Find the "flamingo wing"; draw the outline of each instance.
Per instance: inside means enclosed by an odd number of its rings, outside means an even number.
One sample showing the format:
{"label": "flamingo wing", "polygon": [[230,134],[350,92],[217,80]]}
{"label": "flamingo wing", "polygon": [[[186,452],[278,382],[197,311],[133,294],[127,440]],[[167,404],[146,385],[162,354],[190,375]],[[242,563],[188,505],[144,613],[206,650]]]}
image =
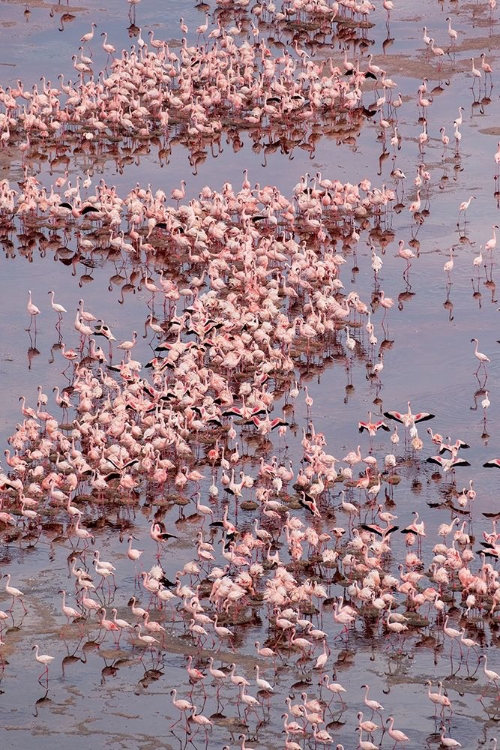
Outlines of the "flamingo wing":
{"label": "flamingo wing", "polygon": [[488,557],[492,557],[497,558],[499,557],[499,553],[500,551],[498,547],[493,547],[486,549],[481,549],[476,551],[476,555],[481,553]]}
{"label": "flamingo wing", "polygon": [[251,415],[252,417],[264,414],[265,415],[267,415],[267,408],[260,407],[256,406],[258,407],[254,407],[251,411]]}
{"label": "flamingo wing", "polygon": [[387,528],[383,528],[375,524],[360,524],[361,528],[365,530],[378,535],[383,538],[387,538],[392,533],[399,529],[399,527],[394,525]]}
{"label": "flamingo wing", "polygon": [[373,525],[361,523],[360,525],[362,529],[372,533],[374,533],[380,536],[383,536],[383,532],[382,528],[374,524]]}
{"label": "flamingo wing", "polygon": [[452,461],[452,467],[459,466],[469,466],[472,464],[465,459],[461,458],[457,458]]}
{"label": "flamingo wing", "polygon": [[413,415],[415,423],[416,422],[426,421],[435,418],[434,414],[423,412],[418,413]]}
{"label": "flamingo wing", "polygon": [[[447,451],[451,453],[452,451],[452,446],[448,444],[442,443],[439,449],[439,453],[443,453]],[[469,445],[464,442],[460,440],[456,442],[459,444],[454,446],[453,447],[458,447],[458,449],[465,449],[470,447]]]}
{"label": "flamingo wing", "polygon": [[234,406],[230,408],[225,410],[222,414],[222,416],[235,416],[239,417],[243,416],[242,410]]}
{"label": "flamingo wing", "polygon": [[427,458],[426,461],[430,463],[439,464],[437,465],[443,466],[445,459],[438,455],[439,456],[432,456]]}
{"label": "flamingo wing", "polygon": [[399,530],[399,526],[395,525],[393,525],[384,531],[384,537],[388,537],[389,535],[398,530]]}
{"label": "flamingo wing", "polygon": [[490,467],[500,468],[500,459],[496,458],[495,459],[491,459],[484,463],[482,467],[492,468]]}
{"label": "flamingo wing", "polygon": [[299,504],[304,508],[311,512],[315,516],[319,516],[321,515],[314,499],[313,499],[306,496],[299,500]]}
{"label": "flamingo wing", "polygon": [[273,430],[277,427],[280,426],[289,426],[289,423],[279,417],[277,417],[271,421],[271,430]]}
{"label": "flamingo wing", "polygon": [[383,413],[386,418],[395,420],[401,423],[404,423],[404,418],[407,416],[395,411],[389,411]]}

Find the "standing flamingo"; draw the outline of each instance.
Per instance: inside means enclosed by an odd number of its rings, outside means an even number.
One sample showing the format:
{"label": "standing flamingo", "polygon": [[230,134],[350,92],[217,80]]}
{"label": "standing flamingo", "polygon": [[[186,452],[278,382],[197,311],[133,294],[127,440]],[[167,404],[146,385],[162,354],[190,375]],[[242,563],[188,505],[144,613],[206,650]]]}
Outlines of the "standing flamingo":
{"label": "standing flamingo", "polygon": [[5,586],[5,590],[8,595],[12,597],[12,603],[11,608],[7,611],[12,611],[16,599],[18,599],[22,605],[26,614],[27,610],[23,600],[23,596],[24,596],[23,592],[16,588],[10,585],[11,573],[5,575],[6,579],[7,577],[7,582]]}
{"label": "standing flamingo", "polygon": [[497,240],[496,234],[495,230],[498,229],[498,225],[493,225],[493,237],[486,243],[484,247],[485,251],[490,251],[492,255],[494,249],[496,248]]}
{"label": "standing flamingo", "polygon": [[477,375],[482,365],[486,369],[486,363],[490,363],[490,359],[482,352],[478,352],[478,338],[472,338],[471,343],[475,342],[475,349],[474,353],[479,362],[479,365],[477,369],[475,374]]}
{"label": "standing flamingo", "polygon": [[31,317],[30,325],[28,331],[31,329],[31,325],[35,322],[35,334],[36,332],[36,316],[40,314],[40,310],[32,301],[32,294],[31,290],[28,290],[29,295],[29,299],[27,305],[27,309]]}
{"label": "standing flamingo", "polygon": [[45,669],[39,677],[38,680],[40,681],[45,674],[47,678],[47,684],[48,682],[48,670],[49,664],[56,658],[47,654],[39,654],[39,644],[34,644],[31,650],[35,650],[35,657],[36,661],[43,665],[44,665]]}

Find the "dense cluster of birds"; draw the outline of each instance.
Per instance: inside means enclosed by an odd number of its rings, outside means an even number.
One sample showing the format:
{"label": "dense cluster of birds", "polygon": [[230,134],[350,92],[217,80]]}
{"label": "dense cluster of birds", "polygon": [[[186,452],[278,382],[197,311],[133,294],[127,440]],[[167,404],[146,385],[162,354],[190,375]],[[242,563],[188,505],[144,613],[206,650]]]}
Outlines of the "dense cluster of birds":
{"label": "dense cluster of birds", "polygon": [[[42,534],[56,543],[69,539],[74,547],[71,570],[75,583],[75,607],[67,604],[64,590],[60,616],[88,633],[98,627],[97,640],[114,637],[117,649],[127,648],[120,640],[124,631],[135,635],[133,645],[161,655],[167,618],[199,648],[227,660],[253,620],[255,608],[267,610],[266,645],[255,644],[257,698],[246,691],[251,685],[230,660],[228,669],[214,668],[212,656],[207,674],[188,660],[187,677],[192,686],[186,698],[172,700],[190,726],[208,731],[232,701],[224,686],[233,691],[243,715],[229,717],[246,729],[251,714],[262,722],[275,699],[272,686],[257,670],[278,670],[283,659],[293,656],[314,675],[300,704],[289,704],[283,725],[290,743],[310,734],[319,742],[334,741],[322,724],[346,710],[343,685],[330,679],[336,638],[356,639],[360,621],[376,639],[391,638],[391,648],[411,653],[410,642],[453,651],[455,640],[460,650],[458,668],[475,674],[484,637],[484,625],[500,605],[500,590],[495,569],[485,558],[498,556],[497,533],[485,534],[483,553],[473,553],[468,516],[476,495],[471,482],[459,497],[454,520],[439,527],[432,559],[421,553],[426,530],[418,515],[404,527],[407,552],[396,576],[392,568],[393,538],[397,531],[396,516],[377,501],[383,480],[391,490],[389,506],[397,505],[397,460],[393,453],[385,455],[382,470],[372,450],[364,459],[359,447],[342,458],[343,469],[336,471],[337,459],[326,452],[326,441],[311,421],[302,439],[303,467],[295,473],[291,462],[261,461],[256,472],[234,474],[249,459],[239,455],[234,418],[241,426],[239,440],[262,444],[273,429],[286,430],[286,420],[268,417],[274,396],[263,388],[258,374],[239,383],[240,407],[231,381],[193,359],[193,346],[155,363],[153,379],[143,378],[140,366],[130,358],[136,339],[120,344],[127,354],[115,373],[75,360],[72,384],[55,397],[64,414],[73,406],[77,417],[66,425],[47,411],[48,398],[39,387],[36,411],[22,402],[23,421],[9,441],[16,453],[5,452],[10,471],[1,475],[3,540],[12,543],[17,538],[36,544]],[[114,602],[115,578],[123,567],[101,559],[97,547],[104,525],[128,536],[128,558],[137,568],[144,553],[133,545],[135,526],[123,511],[141,503],[143,497],[151,508],[150,536],[158,548],[156,563],[140,573],[146,609],[131,598],[129,619],[114,606],[112,620],[107,618],[106,606]],[[195,554],[169,582],[163,569],[180,533],[169,533],[162,519],[174,504],[200,518]],[[400,423],[417,448],[417,425],[434,417],[431,413],[413,412],[409,403],[407,412],[387,412],[384,418]],[[215,679],[218,711],[211,719],[199,713],[192,693],[204,689],[207,679]],[[12,585],[9,573],[5,590],[12,604],[1,616],[2,626],[15,617],[17,602],[28,611],[31,597]],[[446,722],[453,708],[448,696],[428,689],[428,698],[441,710],[438,719],[444,747]],[[372,738],[381,726],[372,721],[381,705],[365,696],[373,718],[358,724]],[[386,420],[361,421],[358,428],[372,439],[379,430],[389,431]],[[432,442],[453,456],[467,445],[459,440],[451,446],[429,428]],[[460,629],[450,626],[447,610],[457,597],[462,611]],[[36,658],[45,668],[39,679],[47,678],[53,655],[43,654],[35,643]],[[253,524],[237,524],[239,508],[259,511]],[[485,663],[485,681],[497,689],[498,675]],[[395,740],[404,737],[388,717],[388,736]],[[349,490],[351,499],[332,491],[340,479]],[[364,463],[365,475],[357,480],[352,470]],[[332,694],[328,703],[321,695],[324,689]],[[398,433],[393,431],[390,441],[397,446]],[[109,521],[111,508],[117,513],[116,522]],[[95,511],[105,501],[106,515]],[[220,532],[220,553],[213,543]],[[208,485],[207,502],[199,492]],[[309,691],[318,690],[314,705]],[[291,397],[300,398],[296,385]],[[468,664],[474,653],[475,670]]]}
{"label": "dense cluster of birds", "polygon": [[[462,706],[450,693],[473,685],[486,716],[495,716],[500,682],[485,646],[496,644],[500,583],[495,565],[500,552],[496,512],[479,538],[474,534],[474,478],[457,490],[456,471],[469,465],[466,441],[422,429],[422,423],[444,416],[412,409],[384,411],[359,420],[360,444],[334,456],[315,420],[314,400],[300,375],[335,360],[350,374],[357,357],[367,356],[369,381],[381,384],[392,301],[379,286],[383,250],[390,240],[390,211],[405,208],[398,190],[406,176],[395,164],[400,143],[396,113],[403,100],[390,95],[396,85],[371,59],[365,71],[352,63],[314,62],[304,48],[276,57],[252,21],[254,43],[236,43],[242,26],[226,31],[221,21],[209,32],[208,17],[193,48],[184,39],[177,53],[155,38],[119,55],[103,36],[110,67],[94,78],[90,58],[73,56],[79,82],[56,87],[44,80],[42,89],[0,88],[1,147],[19,149],[26,161],[34,144],[57,139],[62,149],[77,136],[93,144],[110,137],[183,136],[187,143],[217,139],[228,126],[274,135],[285,154],[291,151],[275,132],[295,127],[297,141],[314,153],[315,129],[332,119],[351,133],[353,118],[379,115],[380,134],[393,127],[394,189],[304,174],[288,198],[274,186],[252,185],[246,170],[240,190],[225,182],[220,192],[208,187],[187,203],[185,181],[170,193],[137,184],[123,199],[103,178],[93,189],[89,174],[72,185],[67,171],[48,190],[27,167],[18,191],[6,178],[0,182],[1,241],[8,246],[15,231],[63,256],[59,230],[75,238],[77,251],[69,262],[106,255],[143,270],[135,277],[149,297],[145,331],[155,355],[146,362],[134,358],[141,347],[137,330],[126,341],[81,300],[70,313],[53,290],[43,302],[28,290],[27,325],[31,336],[54,315],[67,385],[47,395],[40,384],[36,404],[20,396],[22,418],[11,436],[0,476],[0,531],[3,544],[68,550],[71,585],[60,589],[60,633],[69,640],[79,638],[113,653],[117,663],[124,654],[143,661],[149,678],[159,679],[172,642],[187,656],[183,682],[171,690],[171,731],[182,724],[186,735],[208,743],[238,740],[243,750],[249,737],[270,724],[283,729],[285,750],[303,750],[308,744],[342,747],[338,739],[364,750],[420,746],[423,730],[403,722],[370,694],[369,672],[356,688],[338,676],[366,643],[411,668],[415,652],[427,652],[451,665],[450,688],[432,672],[418,674],[414,688],[432,708],[427,730],[443,748],[461,747],[452,734]],[[55,643],[31,627],[37,587],[24,585],[9,567],[0,614],[0,681],[16,666],[19,630],[29,639],[46,691],[53,680]],[[317,17],[319,27],[346,24],[347,13],[361,26],[375,8],[371,3],[258,4],[257,21],[289,25]],[[450,521],[432,529],[405,502],[408,469],[435,478],[426,461],[448,479],[438,505],[452,511]],[[368,236],[375,289],[369,300],[346,288],[346,255],[355,256],[362,232]],[[421,161],[415,179],[416,199],[406,208],[415,227],[424,219],[431,178]],[[397,256],[405,261],[404,280],[418,252],[418,242],[399,240]],[[484,388],[489,360],[473,338],[479,384]],[[372,112],[362,102],[364,85],[384,89]],[[308,415],[299,443],[290,448],[298,409]],[[286,700],[279,686],[281,676],[300,675]],[[425,113],[431,105],[424,81],[418,92],[418,107]],[[127,551],[104,561],[104,539]],[[491,74],[483,54],[481,72],[472,65],[473,80]],[[454,265],[452,249],[444,270],[449,280]],[[474,195],[458,207],[464,220]],[[485,416],[489,405],[488,390],[480,393]],[[461,109],[453,127],[459,147]],[[96,23],[80,41],[91,44]],[[429,37],[430,55],[443,57]],[[425,116],[420,149],[428,142]],[[487,254],[496,249],[495,225]],[[74,340],[69,342],[68,319],[73,320]],[[388,20],[394,3],[383,0]],[[483,467],[500,467],[494,456]]]}
{"label": "dense cluster of birds", "polygon": [[[300,147],[314,158],[317,141],[326,136],[353,147],[366,120],[377,121],[377,136],[384,139],[380,165],[391,154],[385,145],[385,133],[391,128],[391,145],[401,146],[401,134],[398,130],[398,109],[405,103],[400,93],[392,96],[397,83],[371,58],[365,68],[348,59],[347,45],[365,50],[374,42],[366,39],[366,30],[374,25],[366,19],[375,8],[370,2],[347,4],[293,4],[252,6],[254,21],[249,22],[246,7],[236,8],[235,25],[230,26],[226,8],[214,15],[217,23],[210,31],[208,21],[197,28],[196,44],[188,44],[187,25],[181,21],[182,45],[175,47],[149,33],[149,42],[143,39],[140,27],[132,26],[138,42],[129,50],[116,51],[103,30],[101,70],[95,76],[92,46],[96,44],[96,22],[81,39],[80,54],[71,57],[78,80],[65,82],[62,74],[57,86],[43,77],[29,91],[19,79],[16,86],[0,87],[0,145],[18,151],[26,161],[55,148],[54,164],[69,164],[71,154],[82,153],[96,164],[107,158],[115,160],[121,172],[126,164],[157,146],[161,165],[168,163],[173,145],[181,144],[190,151],[189,159],[195,173],[211,152],[213,157],[222,151],[221,134],[225,133],[237,152],[244,146],[242,136],[250,138],[254,151],[263,151],[264,163],[275,151],[289,156]],[[482,53],[480,69],[473,64],[470,73],[474,85],[478,83],[477,104],[485,108],[491,101],[492,69]],[[434,97],[427,92],[425,78],[415,103],[423,129],[418,139],[422,149],[429,145],[428,114]],[[424,41],[429,55],[440,63],[446,51],[436,46],[424,27]],[[265,32],[270,29],[279,30],[293,29],[293,35],[287,45]],[[456,151],[461,147],[460,116],[453,126]],[[450,138],[441,122],[437,124],[445,154]],[[331,54],[334,39],[342,47],[343,57]],[[456,31],[451,28],[450,45],[456,52]],[[366,83],[374,101],[363,101]],[[322,49],[322,59],[313,59],[318,49]]]}
{"label": "dense cluster of birds", "polygon": [[[150,46],[139,36],[138,47],[115,56],[108,52],[110,72],[105,68],[94,78],[91,57],[73,55],[73,66],[78,74],[78,80],[65,82],[61,75],[58,87],[42,78],[42,84],[26,91],[21,80],[16,87],[0,88],[0,142],[4,148],[15,145],[28,157],[31,148],[56,142],[59,156],[75,144],[96,141],[101,145],[116,137],[136,139],[163,139],[162,151],[166,153],[173,143],[181,142],[189,148],[195,164],[204,144],[218,144],[223,131],[246,132],[258,144],[267,135],[267,146],[290,153],[297,145],[314,152],[314,144],[326,128],[339,136],[352,134],[352,126],[346,117],[349,112],[353,121],[363,112],[362,89],[369,73],[337,67],[332,59],[316,62],[298,48],[299,56],[294,56],[286,50],[277,56],[262,39],[256,47],[245,39],[238,43],[228,34],[203,44],[189,47],[185,37],[178,51],[170,50],[167,42],[152,40]],[[92,31],[83,42],[89,45],[94,33],[94,25]],[[390,86],[390,81],[382,77],[382,85]]]}
{"label": "dense cluster of birds", "polygon": [[[418,426],[434,417],[433,413],[386,411],[383,419],[360,420],[358,429],[370,439],[366,457],[359,446],[339,459],[327,452],[327,438],[315,429],[312,396],[294,379],[298,362],[312,362],[328,348],[338,347],[348,359],[359,344],[350,332],[369,336],[369,346],[376,346],[371,307],[354,292],[342,293],[343,256],[334,254],[327,239],[308,247],[287,239],[271,244],[267,235],[274,215],[270,209],[255,223],[255,211],[265,205],[298,223],[296,205],[321,201],[306,178],[299,183],[293,202],[280,202],[276,189],[268,190],[260,207],[248,186],[240,194],[254,201],[250,220],[226,224],[242,202],[227,186],[222,195],[207,189],[198,202],[163,211],[162,220],[186,252],[199,254],[208,276],[181,290],[169,279],[149,290],[171,310],[164,323],[150,313],[147,319],[155,339],[155,356],[144,366],[133,357],[139,335],[118,344],[111,328],[80,301],[73,324],[80,341],[74,348],[60,347],[70,373],[64,391],[55,390],[56,417],[40,385],[35,409],[21,397],[22,419],[5,453],[8,470],[1,475],[3,541],[35,544],[44,537],[74,546],[75,607],[68,606],[64,591],[61,616],[89,633],[98,627],[97,640],[115,638],[117,648],[147,648],[156,667],[165,646],[166,618],[203,653],[220,656],[222,664],[206,672],[187,663],[188,695],[173,701],[187,719],[186,727],[209,732],[213,723],[230,719],[245,731],[252,717],[260,724],[276,705],[272,685],[257,674],[254,697],[245,677],[236,674],[231,649],[241,645],[257,611],[264,611],[266,645],[256,647],[255,667],[279,672],[281,661],[291,656],[310,673],[306,696],[301,704],[290,704],[283,726],[290,746],[305,735],[327,744],[335,740],[322,725],[336,720],[320,691],[328,689],[336,700],[334,712],[346,710],[341,683],[330,682],[335,644],[356,640],[368,628],[375,640],[389,639],[389,650],[409,653],[416,644],[448,651],[452,665],[455,640],[460,651],[457,670],[476,675],[486,632],[477,623],[493,622],[500,595],[494,563],[498,553],[496,526],[484,536],[482,551],[474,550],[470,520],[475,494],[472,482],[456,498],[452,523],[440,525],[430,558],[425,528],[417,513],[397,527],[398,473],[398,424],[404,432],[405,452],[416,460],[424,445]],[[127,601],[115,602],[115,576],[122,574],[117,561],[102,561],[97,548],[100,535],[113,529],[129,541],[128,556],[139,572],[147,608],[130,601],[132,620],[126,618]],[[265,461],[274,429],[284,442],[303,390],[309,422],[301,441],[301,469],[277,457]],[[188,516],[199,523],[193,555],[171,582],[164,572]],[[141,504],[149,510],[149,534],[157,546],[157,559],[137,569],[143,553],[132,542],[139,531],[128,510]],[[465,441],[446,439],[428,429],[439,455],[430,458],[446,473],[467,462],[457,455]],[[54,312],[59,331],[67,311],[49,290],[50,299],[41,310],[30,292],[27,307],[31,325]],[[450,699],[429,689],[430,700],[442,709],[435,723],[445,745],[452,715]],[[206,680],[213,678],[217,686],[217,712],[211,719],[197,712]],[[9,572],[6,589],[12,607],[2,615],[2,624],[15,616],[17,601],[29,612],[30,596],[11,584]],[[484,664],[484,699],[496,690],[498,675]],[[53,656],[35,651],[47,684]],[[390,433],[391,452],[378,456],[380,431]],[[392,717],[382,723],[390,738],[404,743]],[[238,705],[238,715],[226,716],[233,699],[221,691],[226,683]],[[373,739],[379,728],[372,720],[358,726]],[[179,507],[179,526],[172,530],[164,519]],[[284,417],[273,417],[277,400],[285,395]],[[120,641],[124,630],[135,636],[130,647]],[[450,626],[450,610],[459,615],[459,628]],[[95,343],[98,336],[108,339],[106,351]],[[147,215],[132,223],[143,232]],[[489,359],[476,350],[476,357],[484,368]],[[113,345],[123,358],[113,365]],[[112,621],[106,616],[111,604],[117,604]],[[255,513],[252,525],[240,513]],[[397,571],[392,556],[402,553]],[[319,692],[312,706],[311,688]]]}
{"label": "dense cluster of birds", "polygon": [[[1,474],[3,542],[25,541],[35,544],[41,536],[73,545],[74,607],[67,604],[64,590],[60,616],[88,633],[97,628],[96,640],[114,637],[117,649],[130,648],[119,641],[124,631],[134,636],[132,648],[150,649],[153,658],[167,646],[166,619],[178,633],[186,633],[199,651],[227,661],[260,610],[265,611],[265,645],[255,644],[256,697],[246,690],[254,683],[235,673],[236,665],[230,660],[228,671],[211,663],[207,674],[187,660],[187,680],[192,684],[186,698],[172,700],[190,726],[208,732],[232,702],[223,687],[233,691],[240,713],[231,718],[245,729],[252,714],[261,723],[275,700],[273,686],[259,675],[258,669],[278,672],[284,658],[294,658],[312,676],[300,704],[289,704],[283,725],[291,748],[299,737],[312,736],[318,743],[334,742],[324,725],[346,709],[344,685],[330,680],[335,644],[359,638],[359,622],[376,640],[389,639],[391,649],[408,653],[425,639],[433,649],[460,650],[457,670],[476,673],[480,659],[484,659],[484,697],[498,689],[499,675],[487,667],[484,626],[500,605],[500,583],[493,563],[499,551],[495,526],[484,537],[482,552],[473,551],[469,517],[476,496],[472,484],[460,494],[452,523],[440,525],[430,558],[424,523],[417,518],[398,529],[395,515],[378,501],[382,481],[387,485],[386,505],[397,506],[398,462],[394,454],[384,455],[382,468],[373,450],[363,459],[359,446],[340,460],[327,453],[325,435],[316,432],[312,418],[302,438],[302,467],[297,473],[290,462],[260,460],[257,470],[245,473],[248,456],[239,455],[239,441],[263,447],[272,429],[286,433],[287,421],[269,417],[275,396],[265,386],[272,371],[261,357],[251,378],[253,359],[226,367],[245,377],[235,378],[217,371],[216,339],[225,317],[211,306],[211,322],[192,320],[190,330],[200,343],[188,344],[182,323],[166,345],[168,356],[154,359],[149,379],[131,355],[137,337],[118,345],[127,354],[111,371],[81,360],[83,351],[71,357],[74,373],[69,386],[55,398],[64,415],[74,408],[76,417],[68,424],[47,411],[49,399],[40,386],[36,411],[21,398],[23,421],[9,440],[15,454],[5,451],[9,472]],[[144,553],[132,545],[137,528],[126,511],[142,502],[150,509],[150,536],[157,546],[157,560],[139,573],[147,608],[137,606],[135,595],[129,603],[131,619],[117,614],[128,602],[119,602],[108,620],[106,606],[114,602],[115,586],[124,566],[102,560],[97,549],[100,535],[110,527],[128,538],[128,558],[137,568]],[[200,519],[194,555],[170,582],[163,570],[181,532],[169,533],[163,519],[174,505]],[[417,426],[435,415],[412,411],[410,402],[407,412],[386,412],[385,418],[399,423],[418,450]],[[26,613],[36,593],[26,594],[12,584],[9,572],[5,591],[11,599],[11,609],[2,612],[0,623],[4,627],[20,605]],[[441,709],[437,720],[443,746],[450,746],[445,735],[453,704],[445,694],[428,689],[428,698]],[[217,686],[217,713],[212,719],[198,713],[197,700],[211,678]],[[370,737],[382,727],[371,720],[383,707],[367,697],[364,702],[372,712],[370,722],[359,718],[359,729]],[[395,575],[392,542],[397,531],[404,531],[406,551]],[[254,313],[255,326],[244,325],[247,352],[265,329]],[[372,440],[379,430],[391,431],[386,421],[370,419],[358,425]],[[453,456],[467,445],[459,439],[451,446],[429,428],[432,442]],[[380,722],[395,743],[407,741],[390,716]],[[45,668],[39,679],[48,681],[52,655],[40,653],[35,643],[36,658]],[[189,310],[189,319],[201,316],[203,301],[219,295],[200,293],[198,310]],[[241,510],[258,512],[253,523],[237,523]],[[460,614],[459,628],[450,626],[450,608]],[[100,321],[94,329],[114,338]],[[360,479],[353,473],[360,464],[367,468]],[[334,489],[341,480],[351,497]],[[289,393],[296,400],[301,395],[296,383]],[[396,429],[389,438],[394,446],[399,439]],[[65,312],[60,304],[51,304],[59,315]],[[207,336],[214,354],[207,358]],[[105,517],[97,510],[105,502]],[[321,690],[332,693],[327,702]],[[10,645],[7,631],[3,647]]]}

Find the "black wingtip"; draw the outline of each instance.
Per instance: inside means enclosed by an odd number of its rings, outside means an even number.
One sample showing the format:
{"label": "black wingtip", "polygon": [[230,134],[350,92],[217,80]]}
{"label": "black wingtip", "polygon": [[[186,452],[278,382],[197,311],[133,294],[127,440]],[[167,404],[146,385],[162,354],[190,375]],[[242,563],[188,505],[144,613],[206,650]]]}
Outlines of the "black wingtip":
{"label": "black wingtip", "polygon": [[434,414],[428,414],[424,416],[423,416],[416,420],[414,421],[419,422],[421,422],[430,420],[436,417],[435,416]]}

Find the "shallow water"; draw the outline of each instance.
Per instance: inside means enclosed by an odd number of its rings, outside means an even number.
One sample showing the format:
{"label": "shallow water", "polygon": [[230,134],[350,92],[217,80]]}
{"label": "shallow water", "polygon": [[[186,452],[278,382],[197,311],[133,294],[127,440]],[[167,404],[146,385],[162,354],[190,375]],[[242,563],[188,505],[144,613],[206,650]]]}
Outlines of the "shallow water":
{"label": "shallow water", "polygon": [[[252,183],[273,184],[287,197],[305,172],[354,184],[367,176],[375,186],[393,186],[392,157],[407,176],[402,210],[381,220],[382,234],[362,230],[355,254],[347,249],[341,275],[346,294],[354,288],[367,303],[378,288],[398,303],[388,313],[383,333],[380,308],[372,314],[378,338],[384,345],[381,379],[367,377],[367,362],[378,362],[379,348],[371,350],[365,333],[352,326],[351,334],[361,341],[349,359],[342,331],[327,362],[320,354],[300,363],[301,384],[307,384],[314,402],[309,416],[301,390],[293,412],[294,427],[258,454],[247,430],[238,439],[243,471],[256,477],[260,455],[292,459],[297,470],[302,455],[300,440],[309,420],[326,436],[327,451],[340,459],[359,444],[366,456],[371,443],[356,427],[369,411],[405,410],[408,398],[414,409],[434,412],[432,430],[468,440],[470,468],[457,468],[457,492],[473,478],[476,494],[471,531],[478,542],[492,523],[481,514],[496,511],[496,471],[481,468],[484,461],[497,455],[499,358],[496,291],[497,261],[475,270],[472,262],[498,218],[494,159],[500,119],[496,77],[486,99],[471,92],[470,57],[484,51],[494,70],[500,30],[498,15],[476,4],[434,3],[398,3],[387,28],[384,10],[373,12],[368,37],[375,60],[396,82],[405,102],[398,112],[401,150],[379,140],[378,116],[363,120],[359,135],[352,144],[321,136],[312,152],[297,147],[287,155],[264,137],[258,154],[248,133],[241,133],[236,152],[224,134],[216,156],[209,150],[195,171],[182,144],[174,145],[166,165],[153,144],[150,153],[134,154],[121,168],[109,158],[93,165],[83,150],[68,162],[69,180],[91,168],[94,186],[101,176],[123,196],[138,182],[169,192],[186,179],[186,202],[207,185],[218,191],[227,180],[238,190],[246,167]],[[207,655],[186,631],[188,623],[170,604],[153,613],[167,628],[161,652],[145,653],[124,635],[118,650],[109,634],[98,649],[93,642],[99,628],[91,621],[65,625],[59,589],[66,588],[75,607],[66,514],[60,509],[55,518],[65,525],[63,535],[46,530],[32,546],[29,539],[8,541],[6,528],[0,550],[0,567],[24,593],[28,614],[17,604],[0,653],[6,661],[0,681],[1,743],[10,748],[88,746],[92,741],[116,748],[183,747],[188,739],[182,723],[168,730],[179,715],[171,704],[170,689],[189,695],[185,654],[196,654],[198,666],[208,667]],[[78,300],[108,323],[119,341],[140,334],[133,355],[144,364],[153,354],[142,336],[151,294],[134,286],[119,305],[120,292],[137,263],[127,255],[112,262],[96,255],[90,268],[48,248],[42,256],[38,237],[27,260],[14,233],[6,249],[0,281],[2,409],[0,431],[3,447],[21,419],[18,397],[23,394],[34,407],[38,383],[50,396],[48,411],[55,410],[51,387],[66,384],[59,344],[78,345],[72,323]],[[347,689],[347,710],[327,713],[325,723],[335,742],[356,746],[356,711],[365,710],[361,685],[365,683],[410,738],[408,749],[439,746],[439,724],[426,697],[425,679],[444,680],[454,711],[446,720],[447,733],[467,747],[482,747],[496,732],[497,702],[472,651],[467,664],[442,636],[442,626],[412,631],[403,643],[382,633],[367,614],[344,642],[327,606],[314,623],[328,632],[331,653],[327,667]],[[54,82],[61,71],[75,80],[71,57],[93,20],[98,24],[92,47],[96,71],[106,63],[99,36],[104,29],[117,50],[130,47],[128,5],[113,1],[105,7],[33,4],[27,17],[24,4],[1,3],[2,87],[22,79],[27,90],[42,74]],[[284,742],[281,717],[289,694],[319,697],[319,674],[312,670],[313,662],[282,646],[277,668],[256,659],[253,643],[272,635],[265,607],[254,605],[244,611],[250,622],[237,627],[234,653],[223,643],[215,664],[235,662],[256,695],[253,666],[261,662],[263,676],[274,684],[276,694],[241,726],[235,686],[222,687],[219,706],[212,688],[194,690],[194,703],[215,721],[207,739],[202,729],[192,739],[196,747],[236,746],[243,730],[255,739],[251,746],[275,747]],[[401,526],[410,523],[412,510],[418,510],[428,529],[422,556],[428,570],[439,524],[450,521],[450,508],[434,508],[453,493],[448,477],[424,460],[436,451],[421,424],[424,449],[417,454],[404,447],[404,428],[397,452],[400,485],[382,484],[379,503],[386,497]],[[95,528],[96,548],[117,567],[117,590],[103,598],[108,610],[115,605],[121,618],[132,619],[127,602],[134,593],[145,606],[149,595],[134,583],[134,565],[126,558],[126,537],[130,527],[144,552],[140,569],[148,570],[155,561],[155,546],[148,533],[154,510],[143,492],[131,506],[86,504],[85,523],[104,518],[127,529],[121,542],[115,525]],[[178,48],[180,14],[190,26],[189,44],[205,15],[184,3],[170,3],[168,9],[144,1],[136,7],[136,25]],[[202,519],[188,519],[195,507],[191,502],[183,522],[175,505],[167,507],[165,523],[180,538],[169,543],[160,560],[169,579],[195,555],[196,534]],[[454,58],[443,61],[441,81],[435,62],[424,49],[421,28],[425,22],[440,46],[447,47],[446,18],[449,13],[460,35]],[[431,173],[427,213],[418,227],[406,208],[415,197],[414,175],[421,158]],[[416,89],[426,74],[435,98],[427,112],[430,140],[421,157],[416,140],[419,132]],[[489,620],[483,633],[472,612],[467,630],[487,654],[489,667],[499,669],[496,622]],[[346,515],[337,509],[340,483],[330,487],[317,531],[348,525]],[[64,173],[64,163],[29,159],[25,163],[47,188]],[[0,151],[0,175],[15,184],[22,176],[21,157],[14,147]],[[47,694],[36,678],[42,670],[30,650],[34,642],[53,657]],[[399,238],[421,250],[405,281],[403,259],[394,257]],[[24,330],[30,322],[26,307],[28,288],[40,310],[36,339]],[[471,337],[490,358],[487,381],[477,376]],[[405,554],[405,537],[395,534],[388,568],[394,573]],[[67,310],[59,335],[47,293],[50,288]],[[453,124],[460,104],[465,107],[459,156],[454,157]],[[393,449],[388,433],[377,433],[371,450],[380,459]],[[472,194],[476,197],[467,213],[467,232],[457,230],[458,205]],[[383,267],[376,282],[371,265],[370,243],[379,253],[386,239]],[[250,529],[256,512],[237,508],[238,526]],[[210,469],[200,462],[202,502],[207,503]],[[453,244],[456,261],[448,283],[443,268]],[[443,159],[439,127],[445,126],[451,142]],[[463,608],[457,594],[450,618],[455,628]],[[487,386],[492,402],[485,419],[480,404]],[[61,33],[57,29],[63,11],[76,15]],[[362,100],[368,108],[377,95],[367,83]],[[336,41],[330,55],[341,65],[343,42]],[[59,234],[73,254],[76,245],[73,233]],[[344,587],[332,579],[328,596],[341,596]],[[373,741],[386,748],[395,744],[379,731]],[[363,501],[360,491],[348,489],[349,499]],[[77,561],[92,569],[90,552]],[[222,515],[223,501],[213,506],[217,519]],[[288,560],[284,535],[278,550]],[[162,304],[155,300],[155,313],[162,318]],[[225,563],[216,544],[216,564]],[[300,508],[292,512],[310,523]],[[2,594],[1,608],[7,609],[8,597]],[[254,491],[246,490],[242,499],[252,499]],[[230,499],[231,518],[238,505]],[[306,568],[303,579],[318,572]],[[158,278],[152,263],[148,275]],[[349,60],[360,56],[350,48]]]}

